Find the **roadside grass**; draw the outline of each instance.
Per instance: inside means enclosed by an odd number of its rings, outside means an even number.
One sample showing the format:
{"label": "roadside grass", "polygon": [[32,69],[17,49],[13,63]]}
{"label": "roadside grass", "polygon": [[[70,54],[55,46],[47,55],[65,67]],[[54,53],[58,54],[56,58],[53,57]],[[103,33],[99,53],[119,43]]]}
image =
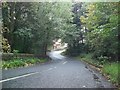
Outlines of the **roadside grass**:
{"label": "roadside grass", "polygon": [[80,56],[74,57],[79,60],[84,61],[97,67],[102,67],[104,65],[100,64],[102,63],[97,60],[92,59],[92,56],[94,55],[90,54],[81,54]]}
{"label": "roadside grass", "polygon": [[2,68],[5,69],[13,68],[22,67],[26,67],[34,64],[47,62],[49,60],[45,59],[32,58],[29,58],[25,59],[14,59],[7,61],[2,61]]}
{"label": "roadside grass", "polygon": [[120,81],[120,76],[119,78],[120,72],[119,74],[118,66],[120,66],[120,63],[118,62],[109,62],[105,60],[103,61],[95,60],[92,58],[92,54],[82,54],[82,55],[75,57],[76,59],[84,61],[88,63],[89,64],[93,65],[98,68],[100,68],[101,71],[103,75],[107,77],[107,79],[108,79],[114,84],[120,88],[120,86],[118,85]]}
{"label": "roadside grass", "polygon": [[119,83],[119,80],[118,75],[119,75],[118,70],[118,66],[119,64],[115,62],[113,63],[108,63],[104,64],[103,69],[102,68],[103,73],[106,73],[109,77],[110,80],[114,83]]}

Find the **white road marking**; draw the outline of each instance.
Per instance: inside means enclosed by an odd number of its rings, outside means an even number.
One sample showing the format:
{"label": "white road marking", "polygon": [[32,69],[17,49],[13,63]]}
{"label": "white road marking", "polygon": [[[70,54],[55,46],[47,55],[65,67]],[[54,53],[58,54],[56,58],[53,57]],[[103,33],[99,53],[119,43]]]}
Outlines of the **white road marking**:
{"label": "white road marking", "polygon": [[29,76],[34,74],[41,73],[39,72],[33,72],[35,73],[31,73],[19,76],[7,79],[3,80],[0,81],[0,83],[8,81],[13,80],[20,78]]}
{"label": "white road marking", "polygon": [[47,70],[52,70],[54,68],[50,68]]}
{"label": "white road marking", "polygon": [[[17,76],[12,78],[4,79],[6,80],[1,80],[0,83],[8,81],[13,80],[20,78],[25,77],[39,73],[42,73],[40,72],[33,72],[35,73],[24,74],[26,75]],[[44,71],[52,70],[53,68],[48,68],[50,69]],[[53,67],[55,68],[57,67]],[[43,70],[42,72],[44,72]]]}
{"label": "white road marking", "polygon": [[62,64],[66,64],[68,62],[66,61]]}
{"label": "white road marking", "polygon": [[84,89],[86,86],[83,86]]}

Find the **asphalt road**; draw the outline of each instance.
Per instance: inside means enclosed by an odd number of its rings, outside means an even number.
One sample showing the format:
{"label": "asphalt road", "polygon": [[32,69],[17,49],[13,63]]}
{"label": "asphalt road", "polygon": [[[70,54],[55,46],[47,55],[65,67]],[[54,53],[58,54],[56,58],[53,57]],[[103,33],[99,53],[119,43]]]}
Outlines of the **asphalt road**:
{"label": "asphalt road", "polygon": [[61,51],[53,51],[49,53],[49,55],[52,59],[51,61],[43,64],[39,64],[23,68],[12,69],[6,70],[2,70],[2,79],[0,82],[1,83],[3,88],[113,88],[113,85],[109,82],[100,74],[97,71],[93,70],[88,66],[84,63],[80,61],[76,60],[74,60],[71,58],[66,57],[61,55],[60,54]]}

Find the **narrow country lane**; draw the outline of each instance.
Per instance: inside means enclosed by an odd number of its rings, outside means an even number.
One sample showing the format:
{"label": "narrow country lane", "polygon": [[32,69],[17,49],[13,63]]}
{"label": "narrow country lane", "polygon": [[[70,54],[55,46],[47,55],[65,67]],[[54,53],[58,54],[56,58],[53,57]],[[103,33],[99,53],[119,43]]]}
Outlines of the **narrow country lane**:
{"label": "narrow country lane", "polygon": [[107,81],[103,76],[96,71],[90,69],[88,65],[87,67],[86,64],[80,61],[74,60],[71,58],[66,57],[59,54],[63,51],[53,51],[47,54],[53,59],[51,61],[43,64],[39,64],[28,67],[23,68],[11,69],[7,70],[3,70],[2,75],[2,79],[0,82],[1,83],[2,83],[3,88],[113,88],[112,84]]}

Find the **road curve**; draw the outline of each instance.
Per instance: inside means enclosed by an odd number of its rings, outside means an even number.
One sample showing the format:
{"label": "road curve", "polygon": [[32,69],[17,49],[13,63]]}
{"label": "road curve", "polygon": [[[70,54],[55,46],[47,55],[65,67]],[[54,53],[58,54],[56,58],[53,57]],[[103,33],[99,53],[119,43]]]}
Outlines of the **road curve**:
{"label": "road curve", "polygon": [[60,55],[60,53],[63,51],[53,51],[47,54],[53,59],[51,61],[43,64],[39,64],[27,67],[14,69],[4,70],[2,70],[2,79],[0,82],[1,83],[3,88],[113,88],[113,85],[109,82],[100,74],[97,71],[93,70],[87,66],[86,65],[86,64],[80,61],[76,60],[74,60],[71,58]]}

